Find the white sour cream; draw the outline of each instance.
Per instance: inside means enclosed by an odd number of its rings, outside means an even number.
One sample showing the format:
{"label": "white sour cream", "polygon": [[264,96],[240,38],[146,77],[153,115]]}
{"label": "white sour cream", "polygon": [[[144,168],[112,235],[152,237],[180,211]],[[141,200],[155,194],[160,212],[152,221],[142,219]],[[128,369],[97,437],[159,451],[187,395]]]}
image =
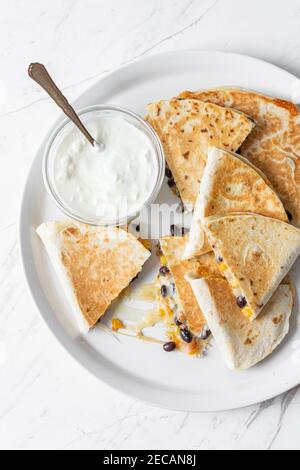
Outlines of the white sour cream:
{"label": "white sour cream", "polygon": [[124,119],[117,117],[105,117],[97,116],[85,122],[86,127],[97,142],[104,144],[93,147],[75,127],[71,127],[68,133],[64,132],[55,148],[52,169],[55,190],[67,209],[83,219],[104,221],[123,218],[138,211],[151,195],[156,183],[158,172],[158,164],[154,148],[148,136]]}

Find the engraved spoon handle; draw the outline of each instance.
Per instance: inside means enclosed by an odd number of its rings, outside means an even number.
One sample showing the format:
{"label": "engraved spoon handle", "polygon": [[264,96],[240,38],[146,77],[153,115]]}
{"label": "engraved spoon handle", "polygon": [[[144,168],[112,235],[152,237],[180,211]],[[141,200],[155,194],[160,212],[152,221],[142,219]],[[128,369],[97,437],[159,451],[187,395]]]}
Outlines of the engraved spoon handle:
{"label": "engraved spoon handle", "polygon": [[28,72],[29,76],[42,87],[55,102],[62,110],[66,115],[78,128],[84,135],[89,142],[94,146],[95,140],[90,134],[83,124],[79,117],[66,98],[55,84],[44,65],[37,63],[32,63],[29,67]]}

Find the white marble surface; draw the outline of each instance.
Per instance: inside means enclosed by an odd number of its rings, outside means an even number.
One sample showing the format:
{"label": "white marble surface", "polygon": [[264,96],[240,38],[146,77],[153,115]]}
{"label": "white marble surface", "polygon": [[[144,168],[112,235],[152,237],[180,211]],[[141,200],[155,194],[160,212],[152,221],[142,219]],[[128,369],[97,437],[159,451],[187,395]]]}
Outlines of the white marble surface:
{"label": "white marble surface", "polygon": [[43,448],[74,449],[134,449],[138,448],[161,449],[300,449],[298,425],[300,410],[300,391],[296,389],[264,404],[231,412],[203,414],[188,414],[157,409],[125,397],[102,384],[88,374],[65,353],[43,323],[26,289],[20,264],[17,242],[17,222],[21,190],[25,177],[38,145],[58,112],[42,92],[26,77],[26,68],[31,61],[40,60],[50,67],[58,82],[72,100],[104,73],[135,58],[163,51],[187,48],[214,49],[244,53],[269,60],[300,76],[300,0],[84,0],[1,0],[0,35],[0,214],[0,448],[19,449]]}

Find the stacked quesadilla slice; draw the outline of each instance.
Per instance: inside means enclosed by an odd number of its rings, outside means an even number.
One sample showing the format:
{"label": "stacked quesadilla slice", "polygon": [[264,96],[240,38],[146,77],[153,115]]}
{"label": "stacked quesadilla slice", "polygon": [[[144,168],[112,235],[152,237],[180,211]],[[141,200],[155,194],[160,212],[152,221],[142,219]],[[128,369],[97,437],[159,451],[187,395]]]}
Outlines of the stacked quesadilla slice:
{"label": "stacked quesadilla slice", "polygon": [[293,265],[300,253],[300,230],[285,222],[256,214],[244,213],[221,216],[213,216],[204,220],[204,227],[210,243],[215,253],[221,272],[225,276],[233,291],[237,303],[243,314],[251,320],[257,318]]}
{"label": "stacked quesadilla slice", "polygon": [[205,277],[209,276],[218,277],[222,277],[213,253],[211,253],[188,260],[183,260],[182,257],[186,241],[184,237],[165,237],[160,240],[161,254],[161,267],[157,282],[158,290],[158,303],[163,317],[167,322],[170,339],[175,342],[177,348],[189,354],[201,354],[206,346],[209,335],[206,320],[196,299],[187,278]]}
{"label": "stacked quesadilla slice", "polygon": [[139,273],[143,265],[150,256],[150,252],[133,236],[120,228],[88,226],[70,221],[64,222],[51,222],[43,224],[36,230],[44,244],[55,269],[63,286],[72,308],[72,312],[76,318],[81,332],[86,332],[95,325],[104,314],[110,305]]}
{"label": "stacked quesadilla slice", "polygon": [[297,106],[293,103],[263,95],[256,92],[233,88],[218,88],[194,92],[183,92],[179,98],[197,100],[235,109],[245,113],[256,121],[256,126],[241,147],[241,154],[261,170],[268,177],[288,212],[290,220],[296,226],[300,226],[300,116]]}
{"label": "stacked quesadilla slice", "polygon": [[211,249],[207,241],[202,225],[203,220],[208,217],[216,215],[221,215],[236,212],[251,212],[263,215],[287,222],[288,218],[284,206],[264,174],[243,157],[239,155],[213,147],[208,150],[208,156],[194,212],[189,239],[186,245],[184,256],[186,259],[205,253]]}
{"label": "stacked quesadilla slice", "polygon": [[293,306],[293,290],[289,281],[282,282],[260,316],[251,323],[242,315],[227,281],[219,278],[203,278],[191,280],[191,285],[200,307],[204,311],[208,325],[216,341],[218,347],[229,369],[248,369],[264,359],[273,352],[276,347],[282,342],[289,330],[289,321]]}
{"label": "stacked quesadilla slice", "polygon": [[215,146],[233,151],[239,149],[255,125],[253,120],[241,112],[196,100],[182,100],[175,99],[167,101],[161,101],[148,105],[146,118],[156,131],[162,142],[168,166],[172,174],[184,205],[193,207],[196,201],[207,158],[207,151],[210,146]]}

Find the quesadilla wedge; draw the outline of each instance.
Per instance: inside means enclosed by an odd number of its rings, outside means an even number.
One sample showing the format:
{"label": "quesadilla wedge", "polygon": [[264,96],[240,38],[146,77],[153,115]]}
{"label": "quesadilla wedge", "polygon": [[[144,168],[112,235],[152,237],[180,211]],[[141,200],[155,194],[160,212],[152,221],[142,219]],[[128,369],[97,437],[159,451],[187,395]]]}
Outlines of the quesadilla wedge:
{"label": "quesadilla wedge", "polygon": [[253,131],[241,147],[241,153],[266,174],[289,213],[291,222],[296,226],[300,226],[300,115],[297,107],[293,103],[263,95],[256,92],[226,87],[194,92],[184,92],[179,96],[185,99],[189,98],[212,103],[222,106],[237,109],[252,117],[257,124]]}
{"label": "quesadilla wedge", "polygon": [[208,332],[205,319],[194,296],[191,288],[185,277],[221,276],[217,263],[212,253],[186,261],[182,261],[182,256],[185,244],[185,237],[165,237],[160,240],[160,246],[162,251],[161,260],[161,267],[157,282],[158,288],[158,300],[159,306],[163,313],[162,317],[167,318],[173,326],[171,340],[174,341],[178,348],[190,354],[201,354],[207,344]]}
{"label": "quesadilla wedge", "polygon": [[138,274],[141,270],[143,265],[150,256],[150,252],[133,236],[120,228],[104,227],[93,227],[69,221],[64,222],[53,222],[45,223],[38,227],[37,232],[43,242],[71,305],[81,331],[86,332],[97,323],[104,314],[109,306]]}
{"label": "quesadilla wedge", "polygon": [[211,217],[204,220],[204,227],[210,243],[215,253],[220,269],[233,289],[237,304],[245,316],[252,320],[258,316],[291,268],[300,253],[300,230],[290,224],[274,219],[255,214],[231,214],[233,215]]}
{"label": "quesadilla wedge", "polygon": [[205,278],[191,280],[192,289],[220,351],[227,365],[231,369],[245,370],[251,368],[271,354],[277,348],[289,331],[289,321],[293,307],[293,290],[291,284],[287,281],[279,286],[275,293],[258,318],[251,322],[243,315],[236,303],[235,298],[227,281],[219,278]]}
{"label": "quesadilla wedge", "polygon": [[229,213],[240,212],[250,212],[255,213],[287,222],[288,218],[283,205],[270,183],[262,172],[251,164],[248,160],[241,156],[230,152],[215,148],[211,148],[208,152],[207,162],[195,208],[188,242],[185,250],[184,257],[188,258],[210,251],[207,246],[207,241],[203,230],[202,223],[204,218],[215,215],[225,215]]}
{"label": "quesadilla wedge", "polygon": [[222,148],[235,151],[240,147],[255,125],[254,121],[243,113],[208,103],[203,103],[198,100],[180,100],[175,99],[167,101],[160,101],[147,106],[147,119],[157,132],[162,142],[168,166],[173,176],[183,203],[190,206],[195,204],[206,161],[208,147],[213,145]]}

